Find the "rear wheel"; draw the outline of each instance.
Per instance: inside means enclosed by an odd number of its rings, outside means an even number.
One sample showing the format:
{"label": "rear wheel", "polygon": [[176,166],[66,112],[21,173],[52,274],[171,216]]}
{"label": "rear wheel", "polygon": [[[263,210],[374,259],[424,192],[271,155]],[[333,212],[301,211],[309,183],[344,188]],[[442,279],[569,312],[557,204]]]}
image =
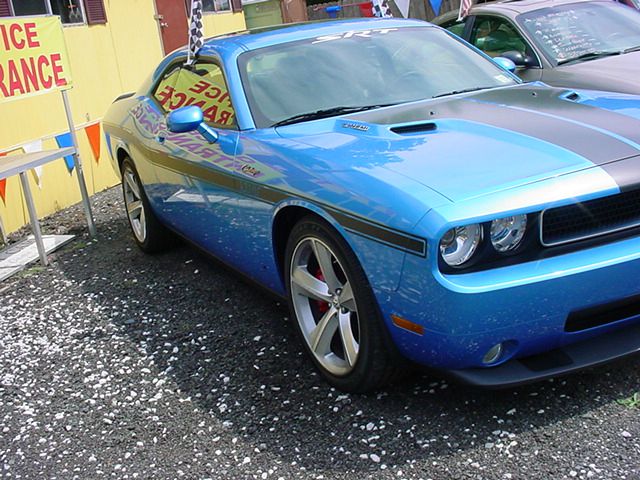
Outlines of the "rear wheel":
{"label": "rear wheel", "polygon": [[332,386],[348,392],[366,392],[380,387],[397,377],[399,358],[384,326],[377,304],[365,275],[355,255],[343,239],[328,225],[310,216],[300,221],[293,229],[288,242],[286,253],[287,290],[293,318],[306,350],[319,370]]}
{"label": "rear wheel", "polygon": [[136,169],[131,159],[127,158],[122,165],[122,184],[124,201],[128,219],[136,243],[145,253],[156,253],[167,249],[176,244],[176,238],[169,230],[160,223],[152,211]]}

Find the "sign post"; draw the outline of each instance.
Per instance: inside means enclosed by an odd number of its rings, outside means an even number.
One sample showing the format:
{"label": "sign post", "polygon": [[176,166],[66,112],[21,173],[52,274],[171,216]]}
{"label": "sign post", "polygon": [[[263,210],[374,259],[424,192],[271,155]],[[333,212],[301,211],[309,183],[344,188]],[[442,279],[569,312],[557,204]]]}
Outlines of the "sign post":
{"label": "sign post", "polygon": [[[0,104],[28,97],[61,90],[62,98],[69,129],[73,142],[73,148],[60,149],[47,152],[38,161],[50,161],[72,154],[74,159],[80,191],[90,234],[95,237],[96,230],[83,172],[78,143],[67,91],[73,86],[69,59],[59,16],[46,16],[42,17],[16,17],[0,19]],[[20,174],[35,237],[42,263],[47,264],[37,216],[29,187],[23,169],[34,168],[34,154],[11,155],[12,171]]]}

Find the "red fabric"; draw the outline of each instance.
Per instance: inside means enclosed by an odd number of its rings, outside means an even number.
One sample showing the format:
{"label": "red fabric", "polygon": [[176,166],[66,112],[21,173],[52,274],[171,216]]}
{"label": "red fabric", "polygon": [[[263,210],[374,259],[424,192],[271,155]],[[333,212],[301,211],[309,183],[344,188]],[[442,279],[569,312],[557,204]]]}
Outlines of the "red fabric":
{"label": "red fabric", "polygon": [[[6,206],[6,179],[0,179],[0,197],[5,204]],[[0,153],[0,157],[2,157],[6,155],[6,153]]]}
{"label": "red fabric", "polygon": [[85,131],[89,140],[90,145],[95,159],[98,164],[100,157],[101,138],[100,140],[100,123],[96,123],[85,127]]}
{"label": "red fabric", "polygon": [[357,6],[359,7],[360,11],[362,17],[374,17],[373,10],[373,3],[371,2],[366,2],[362,3],[358,3]]}

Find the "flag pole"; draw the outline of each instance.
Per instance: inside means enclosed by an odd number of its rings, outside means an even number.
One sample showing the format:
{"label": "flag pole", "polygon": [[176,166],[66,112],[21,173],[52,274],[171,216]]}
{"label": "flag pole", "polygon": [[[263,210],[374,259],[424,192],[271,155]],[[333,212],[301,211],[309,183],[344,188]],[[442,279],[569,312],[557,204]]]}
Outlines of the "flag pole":
{"label": "flag pole", "polygon": [[202,11],[203,9],[202,0],[192,0],[189,31],[189,36],[188,55],[186,65],[190,65],[195,61],[198,50],[202,47],[204,34],[203,33]]}

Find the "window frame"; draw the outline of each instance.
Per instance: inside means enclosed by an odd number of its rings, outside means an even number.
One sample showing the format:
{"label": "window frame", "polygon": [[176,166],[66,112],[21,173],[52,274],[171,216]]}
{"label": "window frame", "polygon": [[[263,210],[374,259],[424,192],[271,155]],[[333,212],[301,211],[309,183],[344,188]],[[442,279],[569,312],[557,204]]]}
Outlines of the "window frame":
{"label": "window frame", "polygon": [[[452,19],[442,23],[440,27],[458,36],[466,41],[469,37],[470,31],[473,25],[473,18],[468,16],[459,21],[455,15]],[[463,24],[462,34],[458,35],[451,31],[449,28],[457,24]]]}
{"label": "window frame", "polygon": [[203,5],[203,11],[202,9],[203,14],[216,14],[233,13],[233,9],[232,2],[231,0],[228,0],[229,6],[229,8],[225,10],[215,10],[216,6],[216,0],[213,0],[213,2],[214,10],[205,10],[204,2]]}
{"label": "window frame", "polygon": [[[234,123],[230,125],[212,123],[204,120],[207,125],[215,129],[231,131],[240,131],[237,120],[236,109],[234,105],[234,100],[228,85],[226,72],[222,63],[219,58],[211,56],[196,57],[195,65],[202,63],[212,64],[218,66],[221,70],[224,82],[234,115]],[[187,57],[185,54],[175,59],[167,66],[153,83],[147,92],[146,97],[149,98],[162,114],[165,120],[170,112],[165,110],[155,96],[156,90],[165,77],[171,73],[174,69],[184,67]]]}
{"label": "window frame", "polygon": [[[525,51],[527,55],[529,55],[536,60],[536,64],[525,68],[528,69],[539,69],[543,68],[543,64],[537,50],[532,46],[533,44],[527,35],[521,29],[517,22],[506,16],[494,13],[495,12],[483,12],[472,15],[472,21],[468,22],[468,31],[465,32],[465,40],[475,48],[486,54],[482,49],[476,46],[472,40],[472,34],[477,24],[479,18],[481,19],[484,17],[500,20],[509,24],[515,32],[519,34],[526,46]],[[519,67],[520,70],[525,67]]]}
{"label": "window frame", "polygon": [[[83,18],[82,22],[78,22],[66,23],[62,21],[62,17],[60,15],[62,27],[81,26],[88,25],[84,2],[83,0],[76,0],[79,6]],[[60,16],[53,13],[52,6],[52,0],[43,0],[46,12],[41,14],[28,15],[31,16],[51,16],[53,15]],[[8,0],[9,9],[12,17],[23,17],[23,15],[16,15],[16,11],[14,6],[14,2],[21,0]]]}

